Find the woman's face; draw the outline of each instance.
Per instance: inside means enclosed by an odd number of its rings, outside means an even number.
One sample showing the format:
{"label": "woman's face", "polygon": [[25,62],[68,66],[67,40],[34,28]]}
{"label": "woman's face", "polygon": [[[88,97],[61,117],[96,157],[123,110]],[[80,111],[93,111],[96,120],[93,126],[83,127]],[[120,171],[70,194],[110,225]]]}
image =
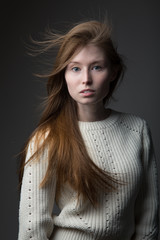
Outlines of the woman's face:
{"label": "woman's face", "polygon": [[68,65],[65,71],[65,78],[70,96],[76,101],[79,107],[85,105],[92,106],[90,105],[98,106],[103,104],[103,100],[107,95],[109,91],[110,81],[114,80],[111,73],[109,63],[104,53],[103,49],[97,46],[93,45],[87,45],[74,57]]}

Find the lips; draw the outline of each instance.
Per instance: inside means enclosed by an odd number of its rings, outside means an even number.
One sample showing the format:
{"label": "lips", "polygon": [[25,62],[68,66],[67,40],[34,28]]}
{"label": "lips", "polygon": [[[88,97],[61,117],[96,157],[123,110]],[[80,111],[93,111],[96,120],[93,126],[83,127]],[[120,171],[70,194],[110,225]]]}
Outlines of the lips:
{"label": "lips", "polygon": [[80,93],[89,93],[96,92],[94,90],[90,89],[82,89],[84,90],[80,91]]}
{"label": "lips", "polygon": [[94,96],[95,92],[95,90],[91,89],[82,89],[84,90],[80,91],[80,94],[81,96],[87,98],[85,97],[90,97]]}

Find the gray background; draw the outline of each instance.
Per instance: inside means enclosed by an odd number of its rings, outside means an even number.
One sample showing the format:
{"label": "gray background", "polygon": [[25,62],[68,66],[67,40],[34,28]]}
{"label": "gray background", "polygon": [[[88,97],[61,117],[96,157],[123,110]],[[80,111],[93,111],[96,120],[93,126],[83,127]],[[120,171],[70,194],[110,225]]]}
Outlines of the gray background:
{"label": "gray background", "polygon": [[146,119],[150,126],[152,133],[158,167],[160,170],[159,156],[160,158],[160,129],[159,98],[160,85],[159,81],[160,71],[159,61],[160,47],[160,35],[159,30],[160,26],[159,1],[153,0],[123,0],[119,1],[113,0],[98,0],[64,1],[60,0],[28,1],[15,1],[1,3],[1,54],[1,85],[1,153],[1,200],[1,239],[7,240],[12,239],[17,239],[18,225],[18,204],[19,206],[17,175],[16,176],[17,162],[15,156],[20,150],[23,144],[36,125],[40,112],[37,107],[45,93],[44,86],[33,74],[39,67],[35,60],[27,56],[24,41],[28,41],[29,34],[36,38],[42,32],[48,24],[54,28],[62,30],[65,23],[74,22],[90,18],[98,18],[106,13],[112,20],[114,28],[114,38],[118,45],[118,51],[125,56],[125,60],[128,70],[122,83],[115,94],[116,100],[111,104],[114,109],[127,112],[131,112]]}

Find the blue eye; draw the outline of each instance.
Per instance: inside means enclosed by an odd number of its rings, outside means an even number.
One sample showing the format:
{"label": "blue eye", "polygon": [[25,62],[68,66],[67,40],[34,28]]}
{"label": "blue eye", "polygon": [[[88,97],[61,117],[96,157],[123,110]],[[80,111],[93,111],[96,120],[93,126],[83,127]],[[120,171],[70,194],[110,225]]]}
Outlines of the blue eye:
{"label": "blue eye", "polygon": [[94,70],[100,71],[102,68],[101,66],[94,66],[93,69]]}
{"label": "blue eye", "polygon": [[80,71],[80,68],[78,67],[73,67],[72,70],[73,71],[75,72]]}

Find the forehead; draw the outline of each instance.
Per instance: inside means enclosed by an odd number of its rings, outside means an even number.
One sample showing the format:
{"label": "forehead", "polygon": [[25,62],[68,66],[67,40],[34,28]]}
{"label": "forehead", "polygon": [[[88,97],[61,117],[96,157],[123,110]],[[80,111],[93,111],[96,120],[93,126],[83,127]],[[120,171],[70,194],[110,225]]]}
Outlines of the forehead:
{"label": "forehead", "polygon": [[89,44],[91,45],[86,45],[85,47],[81,48],[80,47],[77,51],[78,53],[72,58],[71,62],[77,62],[81,63],[82,61],[82,63],[90,61],[89,62],[95,61],[93,62],[98,61],[105,61],[106,59],[106,57],[103,49],[97,46],[93,45]]}

